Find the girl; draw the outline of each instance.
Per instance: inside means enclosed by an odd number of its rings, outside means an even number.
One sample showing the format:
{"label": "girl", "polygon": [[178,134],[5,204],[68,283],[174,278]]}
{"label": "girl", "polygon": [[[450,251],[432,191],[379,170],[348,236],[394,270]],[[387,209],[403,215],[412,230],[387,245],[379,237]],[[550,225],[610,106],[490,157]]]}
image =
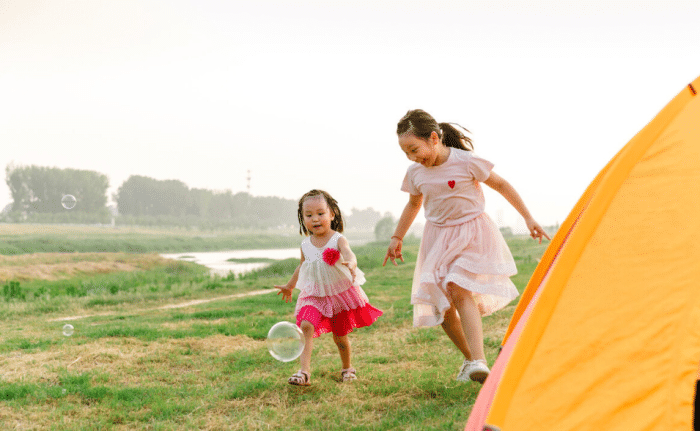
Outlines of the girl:
{"label": "girl", "polygon": [[485,358],[481,317],[502,308],[519,294],[509,277],[517,273],[513,258],[498,228],[484,211],[484,196],[479,182],[483,182],[504,196],[523,217],[533,238],[550,238],[533,218],[515,189],[505,180],[492,171],[493,164],[474,155],[471,140],[449,123],[439,123],[423,110],[411,110],[399,122],[397,128],[399,145],[408,158],[415,163],[408,168],[401,189],[411,195],[396,228],[383,263],[389,259],[397,266],[395,259],[402,260],[402,240],[424,202],[426,223],[415,268],[411,299],[414,309],[414,327],[440,325],[465,358],[457,377],[459,381],[473,380],[483,383],[490,371]]}
{"label": "girl", "polygon": [[351,347],[347,334],[357,327],[370,326],[383,312],[370,305],[366,295],[360,286],[365,280],[363,272],[357,268],[357,260],[346,238],[339,233],[343,231],[343,219],[337,203],[328,193],[320,190],[312,190],[300,198],[298,209],[298,219],[300,223],[300,232],[308,236],[302,241],[300,262],[287,285],[276,285],[286,302],[291,301],[293,288],[297,286],[301,292],[298,297],[295,312],[297,325],[301,328],[305,339],[305,344],[300,357],[300,370],[289,378],[288,384],[306,386],[310,384],[310,362],[314,336],[331,331],[342,361],[341,378],[343,382],[356,380],[356,371],[351,364]]}

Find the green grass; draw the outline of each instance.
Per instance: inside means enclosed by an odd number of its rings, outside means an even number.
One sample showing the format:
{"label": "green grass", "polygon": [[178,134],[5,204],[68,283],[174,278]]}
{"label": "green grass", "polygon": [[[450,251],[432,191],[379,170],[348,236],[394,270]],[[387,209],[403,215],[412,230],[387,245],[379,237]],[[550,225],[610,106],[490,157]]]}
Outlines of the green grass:
{"label": "green grass", "polygon": [[292,230],[274,231],[205,231],[177,228],[159,228],[59,225],[36,225],[6,224],[0,226],[0,255],[13,255],[44,252],[123,252],[134,253],[200,251],[212,251],[232,249],[258,249],[299,247],[299,235]]}
{"label": "green grass", "polygon": [[[292,387],[285,382],[298,367],[298,362],[282,363],[270,357],[264,340],[271,325],[282,320],[293,321],[294,304],[282,301],[271,286],[285,283],[298,262],[294,259],[274,263],[271,270],[261,270],[230,281],[205,275],[186,262],[179,272],[156,269],[137,275],[116,274],[85,277],[62,284],[48,281],[21,285],[27,294],[24,300],[14,297],[0,303],[0,421],[5,429],[66,430],[191,430],[260,430],[264,429],[315,430],[463,430],[480,385],[453,380],[461,361],[461,356],[440,328],[413,328],[410,289],[417,244],[406,244],[406,264],[381,266],[387,244],[375,243],[353,248],[368,281],[363,287],[372,303],[385,313],[372,327],[358,329],[350,335],[358,380],[351,384],[339,383],[340,359],[330,334],[316,339],[312,362],[312,387]],[[531,240],[508,239],[521,273],[513,279],[521,292],[544,249]],[[488,359],[492,364],[514,304],[484,319],[485,343]],[[62,336],[61,328],[67,321],[76,328],[71,337]],[[232,295],[269,288],[270,294],[236,297]],[[33,294],[43,288],[50,296]],[[79,294],[67,294],[71,284]],[[63,293],[51,297],[52,288]],[[68,321],[55,319],[80,316]],[[111,285],[119,286],[112,294]]]}
{"label": "green grass", "polygon": [[[173,227],[167,228],[128,226],[104,226],[37,224],[0,224],[0,255],[12,255],[54,252],[66,253],[81,252],[172,253],[182,252],[284,248],[297,248],[301,238],[297,230],[289,228],[272,230],[221,230],[215,231]],[[355,240],[366,241],[373,236],[367,232],[353,231],[345,233],[351,241]]]}

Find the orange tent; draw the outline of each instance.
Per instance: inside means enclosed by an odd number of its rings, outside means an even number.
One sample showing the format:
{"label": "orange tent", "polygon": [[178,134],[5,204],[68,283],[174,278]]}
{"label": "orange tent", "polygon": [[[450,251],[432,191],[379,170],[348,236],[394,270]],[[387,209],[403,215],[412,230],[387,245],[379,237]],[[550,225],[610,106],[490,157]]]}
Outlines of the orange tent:
{"label": "orange tent", "polygon": [[508,431],[691,430],[695,384],[700,356],[700,113],[700,76],[683,90],[607,164],[584,193],[548,247],[523,294],[504,339],[502,351],[476,401],[465,431],[497,430]]}

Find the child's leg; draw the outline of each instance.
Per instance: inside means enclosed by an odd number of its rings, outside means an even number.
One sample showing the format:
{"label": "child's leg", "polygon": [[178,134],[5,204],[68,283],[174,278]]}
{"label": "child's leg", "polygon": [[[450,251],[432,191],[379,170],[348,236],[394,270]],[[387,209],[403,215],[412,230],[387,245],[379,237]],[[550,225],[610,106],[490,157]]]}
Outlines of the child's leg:
{"label": "child's leg", "polygon": [[464,334],[471,352],[473,360],[485,360],[485,356],[483,342],[483,332],[481,316],[476,303],[473,298],[470,292],[452,283],[448,283],[448,292],[450,293],[452,302],[460,317]]}
{"label": "child's leg", "polygon": [[341,359],[343,369],[351,368],[351,345],[349,339],[347,335],[341,336],[337,336],[333,333],[333,339],[336,344],[338,348]]}
{"label": "child's leg", "polygon": [[310,374],[310,367],[311,353],[313,349],[313,335],[315,330],[314,325],[304,319],[301,323],[300,328],[302,330],[305,341],[304,347],[300,356],[300,364],[301,370]]}
{"label": "child's leg", "polygon": [[445,314],[442,327],[451,340],[462,353],[467,360],[473,360],[472,356],[462,325],[460,318],[454,306],[454,304]]}

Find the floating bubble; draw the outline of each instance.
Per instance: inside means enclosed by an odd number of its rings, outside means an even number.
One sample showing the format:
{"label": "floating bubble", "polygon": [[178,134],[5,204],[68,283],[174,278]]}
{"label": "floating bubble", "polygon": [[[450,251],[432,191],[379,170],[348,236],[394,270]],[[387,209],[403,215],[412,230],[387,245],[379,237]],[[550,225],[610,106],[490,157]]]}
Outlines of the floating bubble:
{"label": "floating bubble", "polygon": [[62,206],[66,209],[70,209],[74,208],[77,202],[76,198],[72,195],[68,194],[61,199],[61,202]]}
{"label": "floating bubble", "polygon": [[267,346],[270,353],[274,358],[283,362],[288,362],[294,360],[300,356],[304,346],[304,340],[302,336],[302,332],[298,326],[292,323],[285,321],[277,323],[269,330],[267,340]]}
{"label": "floating bubble", "polygon": [[74,327],[70,324],[65,324],[63,327],[62,331],[64,336],[71,336],[74,332]]}

